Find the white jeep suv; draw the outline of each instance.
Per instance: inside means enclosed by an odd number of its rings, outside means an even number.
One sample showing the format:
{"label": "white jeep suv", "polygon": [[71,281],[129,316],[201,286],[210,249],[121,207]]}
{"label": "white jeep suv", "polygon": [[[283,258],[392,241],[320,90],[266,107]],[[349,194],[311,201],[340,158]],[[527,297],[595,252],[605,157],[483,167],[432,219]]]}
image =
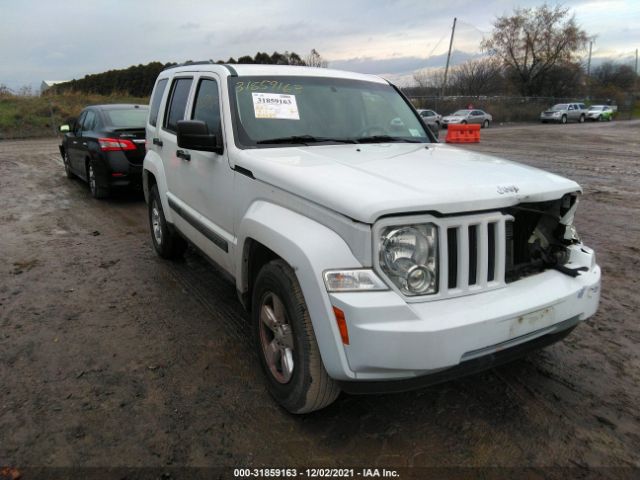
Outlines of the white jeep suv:
{"label": "white jeep suv", "polygon": [[573,181],[523,165],[438,143],[409,102],[395,87],[379,77],[325,69],[258,65],[221,65],[205,63],[173,67],[160,73],[154,88],[146,131],[148,149],[144,162],[143,179],[154,248],[162,258],[181,256],[189,242],[228,273],[235,283],[240,301],[250,312],[257,348],[269,390],[280,404],[293,413],[311,412],[333,402],[341,390],[352,393],[402,391],[485,369],[561,339],[579,323],[595,313],[599,301],[600,273],[593,251],[581,243],[572,224],[581,188]]}

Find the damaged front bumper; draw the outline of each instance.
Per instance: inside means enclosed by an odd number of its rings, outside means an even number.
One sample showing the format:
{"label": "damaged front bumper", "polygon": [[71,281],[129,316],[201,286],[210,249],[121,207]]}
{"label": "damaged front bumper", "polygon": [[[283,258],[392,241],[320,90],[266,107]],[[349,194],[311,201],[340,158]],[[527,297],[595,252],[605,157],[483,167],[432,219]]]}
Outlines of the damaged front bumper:
{"label": "damaged front bumper", "polygon": [[[343,293],[331,294],[331,303],[344,311],[349,323],[350,344],[344,347],[354,382],[373,382],[375,392],[380,390],[379,381],[389,381],[389,391],[397,391],[392,382],[404,380],[410,385],[416,378],[436,374],[443,377],[443,371],[456,367],[456,373],[463,374],[467,365],[471,373],[479,363],[491,366],[491,355],[526,344],[542,337],[546,338],[530,345],[545,344],[547,340],[560,339],[563,331],[570,329],[596,312],[600,295],[600,268],[596,265],[593,251],[581,245],[569,246],[570,256],[566,266],[582,269],[575,277],[550,269],[508,284],[503,288],[446,300],[418,303],[406,303],[396,292]],[[345,391],[354,391],[365,386],[351,388],[346,384]],[[430,379],[424,378],[418,384],[429,383]],[[474,360],[486,357],[482,362]]]}

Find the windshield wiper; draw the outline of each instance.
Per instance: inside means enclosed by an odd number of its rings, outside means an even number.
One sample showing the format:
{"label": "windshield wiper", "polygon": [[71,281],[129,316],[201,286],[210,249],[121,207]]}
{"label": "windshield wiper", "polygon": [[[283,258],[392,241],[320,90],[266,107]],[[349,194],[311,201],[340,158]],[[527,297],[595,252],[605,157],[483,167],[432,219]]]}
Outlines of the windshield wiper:
{"label": "windshield wiper", "polygon": [[256,144],[301,144],[305,145],[311,143],[331,142],[342,143],[356,143],[356,141],[352,139],[340,138],[318,137],[307,135],[299,135],[295,136],[283,137],[261,140],[256,142]]}
{"label": "windshield wiper", "polygon": [[418,143],[424,143],[421,141],[416,139],[412,139],[403,137],[397,137],[386,135],[374,135],[376,136],[371,136],[356,138],[355,141],[359,143],[380,143],[395,142]]}

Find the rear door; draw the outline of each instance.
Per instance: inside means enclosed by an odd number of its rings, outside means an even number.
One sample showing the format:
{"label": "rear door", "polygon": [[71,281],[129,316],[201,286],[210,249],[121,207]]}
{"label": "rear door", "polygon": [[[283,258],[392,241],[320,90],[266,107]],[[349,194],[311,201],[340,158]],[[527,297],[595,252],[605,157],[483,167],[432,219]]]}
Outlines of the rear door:
{"label": "rear door", "polygon": [[178,151],[176,134],[177,126],[177,121],[184,119],[190,91],[193,81],[193,75],[180,75],[172,79],[166,103],[161,127],[158,130],[158,138],[162,145],[161,155],[165,171],[168,193],[176,196],[182,181],[179,175],[179,168],[185,160],[177,156]]}
{"label": "rear door", "polygon": [[80,115],[73,125],[71,130],[68,135],[67,146],[67,158],[72,169],[76,172],[84,174],[85,173],[79,171],[78,164],[81,153],[81,140],[82,124],[87,112],[85,109]]}

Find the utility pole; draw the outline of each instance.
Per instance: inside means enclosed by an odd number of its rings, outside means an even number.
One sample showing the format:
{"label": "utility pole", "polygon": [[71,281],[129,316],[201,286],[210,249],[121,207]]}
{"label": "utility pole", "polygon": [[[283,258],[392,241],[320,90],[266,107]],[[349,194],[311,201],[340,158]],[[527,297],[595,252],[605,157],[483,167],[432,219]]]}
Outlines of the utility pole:
{"label": "utility pole", "polygon": [[447,80],[448,71],[454,36],[456,23],[458,18],[454,18],[451,35],[449,48],[447,57],[445,69],[443,83],[441,92],[441,96],[444,97]]}
{"label": "utility pole", "polygon": [[592,51],[592,47],[593,41],[590,41],[589,52],[587,67],[587,97],[589,100],[590,96],[591,79],[590,74],[591,65]]}
{"label": "utility pole", "polygon": [[638,50],[636,47],[635,54],[635,75],[636,73],[634,84],[636,92],[637,90],[638,70]]}

